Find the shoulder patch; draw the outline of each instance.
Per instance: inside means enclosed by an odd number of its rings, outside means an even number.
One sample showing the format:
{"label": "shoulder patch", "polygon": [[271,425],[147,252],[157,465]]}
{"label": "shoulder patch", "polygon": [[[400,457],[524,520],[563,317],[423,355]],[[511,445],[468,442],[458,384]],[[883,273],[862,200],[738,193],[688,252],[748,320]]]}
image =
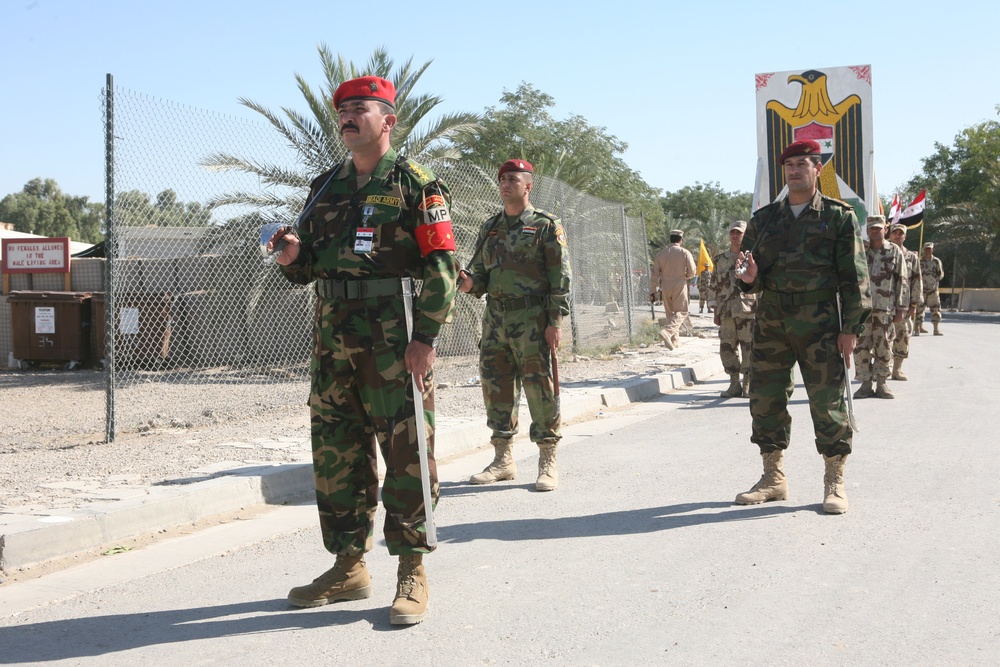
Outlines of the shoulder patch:
{"label": "shoulder patch", "polygon": [[535,209],[534,213],[548,219],[553,222],[557,222],[559,219],[558,217],[546,211],[539,209]]}
{"label": "shoulder patch", "polygon": [[422,188],[437,180],[431,170],[408,158],[400,157],[397,161],[397,166],[417,180],[419,187]]}

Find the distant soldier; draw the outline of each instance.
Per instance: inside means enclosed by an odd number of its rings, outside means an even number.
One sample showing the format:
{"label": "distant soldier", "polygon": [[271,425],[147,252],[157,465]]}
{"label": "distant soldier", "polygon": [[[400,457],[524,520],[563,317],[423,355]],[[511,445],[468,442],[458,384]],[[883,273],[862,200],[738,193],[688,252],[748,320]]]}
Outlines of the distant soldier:
{"label": "distant soldier", "polygon": [[908,275],[908,296],[905,300],[909,304],[906,316],[903,321],[894,325],[895,335],[893,346],[893,358],[894,362],[890,379],[904,381],[908,379],[901,369],[904,360],[908,357],[910,334],[913,324],[913,320],[918,307],[923,303],[923,290],[921,277],[919,256],[914,252],[905,248],[906,226],[899,223],[895,223],[890,227],[889,240],[904,252]]}
{"label": "distant soldier", "polygon": [[[896,245],[885,241],[885,217],[880,215],[874,215],[867,218],[867,228],[869,240],[866,255],[872,295],[872,315],[859,339],[854,354],[857,378],[863,385],[854,393],[854,398],[866,398],[874,396],[887,399],[895,398],[886,383],[889,375],[892,358],[892,345],[895,333],[895,324],[902,322],[908,306],[908,271],[903,253]],[[872,390],[873,378],[877,388]]]}
{"label": "distant soldier", "polygon": [[[757,302],[757,294],[742,292],[737,283],[738,279],[735,274],[735,264],[740,252],[740,247],[747,225],[743,220],[732,223],[729,232],[730,248],[719,253],[713,259],[715,270],[712,277],[711,290],[716,300],[714,323],[720,327],[720,355],[725,371],[730,375],[730,386],[720,394],[722,398],[747,396],[750,377],[750,351],[753,324]],[[740,372],[744,377],[740,384]]]}
{"label": "distant soldier", "polygon": [[680,346],[680,328],[688,316],[689,306],[689,281],[695,277],[696,265],[691,253],[681,246],[683,239],[683,230],[671,230],[669,234],[669,245],[659,251],[654,259],[651,276],[650,301],[655,301],[657,290],[661,290],[666,324],[659,334],[668,350]]}
{"label": "distant soldier", "polygon": [[473,485],[516,478],[511,442],[518,429],[518,408],[523,387],[531,417],[529,436],[539,447],[538,475],[535,487],[539,492],[557,489],[556,447],[561,436],[553,373],[555,353],[560,344],[562,318],[569,314],[570,266],[564,229],[559,218],[533,206],[529,199],[533,184],[533,166],[525,160],[508,160],[499,169],[498,178],[503,210],[487,220],[480,231],[478,241],[482,252],[460,276],[459,291],[479,297],[487,295],[480,346],[480,371],[483,394],[495,457],[485,469],[469,478]]}
{"label": "distant soldier", "polygon": [[713,271],[707,268],[698,275],[697,282],[697,288],[699,292],[699,313],[704,313],[707,304],[709,314],[713,311],[712,301],[713,297],[711,290],[711,284],[713,277]]}
{"label": "distant soldier", "polygon": [[918,309],[915,322],[916,326],[914,334],[927,333],[926,329],[923,328],[924,312],[925,307],[930,309],[934,335],[943,335],[938,328],[942,318],[939,291],[940,282],[944,276],[943,266],[940,260],[933,255],[934,244],[926,241],[923,246],[923,256],[920,262],[920,269],[923,285],[923,303]]}

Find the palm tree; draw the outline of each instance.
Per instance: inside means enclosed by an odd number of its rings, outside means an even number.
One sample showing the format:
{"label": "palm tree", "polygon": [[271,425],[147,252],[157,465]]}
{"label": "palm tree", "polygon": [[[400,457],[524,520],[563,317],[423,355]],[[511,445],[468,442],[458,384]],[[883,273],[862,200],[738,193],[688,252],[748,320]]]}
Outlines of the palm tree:
{"label": "palm tree", "polygon": [[348,154],[338,131],[337,114],[332,96],[340,84],[355,77],[375,75],[392,81],[397,91],[396,102],[397,123],[391,134],[391,145],[397,152],[420,161],[448,161],[460,159],[460,155],[450,142],[457,134],[477,132],[480,118],[477,114],[464,112],[442,115],[431,122],[429,113],[443,101],[440,96],[416,93],[414,89],[432,61],[415,68],[411,58],[397,68],[384,47],[377,48],[365,66],[360,68],[340,55],[334,56],[327,45],[321,43],[318,47],[324,78],[318,94],[300,74],[295,77],[308,108],[308,114],[282,107],[281,114],[247,98],[240,98],[240,103],[262,115],[298,153],[300,160],[298,165],[279,165],[224,153],[211,154],[201,162],[205,168],[220,171],[236,170],[255,175],[263,187],[259,192],[237,191],[218,196],[210,204],[215,207],[231,204],[251,205],[271,210],[274,217],[288,218],[280,212],[296,212],[303,207],[306,187],[315,175],[332,168]]}

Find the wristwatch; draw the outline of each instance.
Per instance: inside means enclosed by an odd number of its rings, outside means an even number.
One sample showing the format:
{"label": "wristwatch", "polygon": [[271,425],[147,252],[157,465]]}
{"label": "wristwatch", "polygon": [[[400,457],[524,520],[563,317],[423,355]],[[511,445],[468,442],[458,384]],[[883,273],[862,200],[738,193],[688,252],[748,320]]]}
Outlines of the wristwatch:
{"label": "wristwatch", "polygon": [[414,331],[411,336],[412,340],[429,346],[436,350],[438,346],[438,336],[430,336]]}

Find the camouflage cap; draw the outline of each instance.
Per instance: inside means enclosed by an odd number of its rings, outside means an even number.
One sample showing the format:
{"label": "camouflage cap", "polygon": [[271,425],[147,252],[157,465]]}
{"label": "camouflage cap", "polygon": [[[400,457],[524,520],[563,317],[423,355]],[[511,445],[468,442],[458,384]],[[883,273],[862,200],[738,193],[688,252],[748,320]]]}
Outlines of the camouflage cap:
{"label": "camouflage cap", "polygon": [[885,229],[886,225],[885,216],[881,215],[871,215],[867,217],[866,228],[874,228],[876,227]]}
{"label": "camouflage cap", "polygon": [[745,231],[747,226],[747,222],[742,220],[738,220],[733,222],[728,231],[740,230],[738,231]]}
{"label": "camouflage cap", "polygon": [[932,242],[926,242],[923,244],[923,248],[925,249],[930,248],[934,248],[934,243]]}
{"label": "camouflage cap", "polygon": [[889,232],[891,233],[902,230],[905,233],[907,229],[906,225],[899,223],[894,223],[889,226]]}

